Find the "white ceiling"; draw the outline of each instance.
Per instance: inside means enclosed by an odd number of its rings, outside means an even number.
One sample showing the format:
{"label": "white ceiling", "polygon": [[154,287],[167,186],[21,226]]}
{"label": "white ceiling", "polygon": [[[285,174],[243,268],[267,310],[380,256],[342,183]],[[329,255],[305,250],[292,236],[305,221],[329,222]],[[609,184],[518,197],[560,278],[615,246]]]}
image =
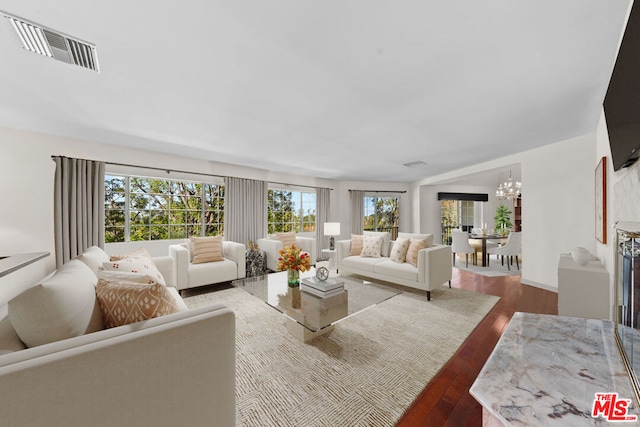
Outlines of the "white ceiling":
{"label": "white ceiling", "polygon": [[[101,74],[24,51],[6,23],[0,21],[0,82],[0,126],[31,130],[87,140],[140,148],[322,178],[376,181],[412,181],[595,131],[630,0],[476,0],[336,1],[282,0],[172,1],[0,0],[0,9],[97,45]],[[407,168],[402,163],[424,161],[426,166]]]}

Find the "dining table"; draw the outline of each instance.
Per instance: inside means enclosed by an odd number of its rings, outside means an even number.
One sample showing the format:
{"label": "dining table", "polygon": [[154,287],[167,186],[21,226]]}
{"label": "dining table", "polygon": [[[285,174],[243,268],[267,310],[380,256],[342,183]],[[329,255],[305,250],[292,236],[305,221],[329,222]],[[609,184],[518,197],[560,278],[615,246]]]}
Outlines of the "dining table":
{"label": "dining table", "polygon": [[484,267],[488,266],[489,262],[489,255],[487,252],[487,240],[501,240],[507,237],[499,234],[470,234],[469,237],[470,240],[481,240],[482,248],[482,266]]}

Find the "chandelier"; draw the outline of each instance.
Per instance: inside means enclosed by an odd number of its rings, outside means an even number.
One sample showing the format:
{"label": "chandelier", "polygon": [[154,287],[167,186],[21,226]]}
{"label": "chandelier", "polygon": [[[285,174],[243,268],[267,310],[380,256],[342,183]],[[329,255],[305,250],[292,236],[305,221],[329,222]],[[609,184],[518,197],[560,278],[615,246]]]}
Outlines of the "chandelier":
{"label": "chandelier", "polygon": [[511,169],[510,174],[508,181],[501,183],[496,191],[496,197],[500,200],[511,200],[516,198],[520,195],[521,191],[521,182],[517,181],[514,182],[511,176]]}

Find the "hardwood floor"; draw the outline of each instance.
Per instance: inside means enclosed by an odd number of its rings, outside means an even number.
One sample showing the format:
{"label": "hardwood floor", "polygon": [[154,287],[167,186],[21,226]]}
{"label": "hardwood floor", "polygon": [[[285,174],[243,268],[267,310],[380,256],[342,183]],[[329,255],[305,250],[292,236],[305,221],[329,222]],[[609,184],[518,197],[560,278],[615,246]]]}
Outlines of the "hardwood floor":
{"label": "hardwood floor", "polygon": [[501,297],[500,301],[477,327],[449,361],[425,388],[396,425],[400,427],[427,426],[478,427],[482,426],[482,408],[469,393],[469,389],[485,363],[514,313],[518,311],[523,312],[550,314],[557,314],[557,293],[526,285],[520,284],[520,276],[498,277],[487,277],[454,268],[453,272],[452,287],[460,288]]}

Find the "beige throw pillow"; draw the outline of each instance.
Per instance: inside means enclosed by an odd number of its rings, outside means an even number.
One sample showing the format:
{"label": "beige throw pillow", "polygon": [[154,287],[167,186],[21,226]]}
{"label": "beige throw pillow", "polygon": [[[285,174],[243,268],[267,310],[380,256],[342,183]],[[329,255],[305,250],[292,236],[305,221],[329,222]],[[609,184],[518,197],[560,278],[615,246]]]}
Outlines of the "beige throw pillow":
{"label": "beige throw pillow", "polygon": [[95,287],[98,279],[88,266],[79,260],[72,260],[58,269],[54,275],[37,286],[30,288],[8,302],[8,312],[10,321],[18,336],[28,347],[32,347],[86,334],[103,329],[103,322],[96,295]]}
{"label": "beige throw pillow", "polygon": [[116,261],[111,261],[103,263],[102,270],[107,271],[112,271],[145,275],[153,277],[159,284],[166,285],[164,278],[151,259],[144,257],[134,257],[132,258],[127,258]]}
{"label": "beige throw pillow", "polygon": [[362,257],[380,257],[383,241],[384,240],[382,236],[364,235],[363,238],[363,246],[361,254]]}
{"label": "beige throw pillow", "polygon": [[293,232],[288,232],[284,233],[276,233],[275,238],[283,243],[283,247],[288,247],[292,246],[296,244],[296,234]]}
{"label": "beige throw pillow", "polygon": [[361,255],[363,244],[363,235],[356,235],[352,234],[351,237],[350,251],[349,256],[357,256]]}
{"label": "beige throw pillow", "polygon": [[362,235],[366,238],[367,236],[382,237],[384,242],[381,245],[381,257],[389,257],[389,247],[391,239],[391,232],[380,232],[368,231],[364,231]]}
{"label": "beige throw pillow", "polygon": [[125,281],[109,281],[100,278],[95,288],[105,327],[110,328],[133,323],[178,312],[179,309],[174,298],[165,286],[157,283],[147,284]]}
{"label": "beige throw pillow", "polygon": [[190,237],[191,250],[193,255],[191,262],[195,264],[202,263],[224,261],[222,242],[222,236],[217,236],[213,237]]}
{"label": "beige throw pillow", "polygon": [[390,257],[391,260],[397,263],[404,263],[406,259],[407,252],[409,248],[410,244],[410,239],[403,238],[399,238],[394,242]]}
{"label": "beige throw pillow", "polygon": [[145,257],[151,259],[151,255],[149,253],[146,249],[142,247],[128,254],[117,255],[113,255],[110,257],[110,261],[116,261],[128,258],[137,257]]}
{"label": "beige throw pillow", "polygon": [[408,249],[406,257],[406,261],[416,267],[418,262],[418,254],[421,249],[427,248],[427,239],[410,239],[410,245]]}

